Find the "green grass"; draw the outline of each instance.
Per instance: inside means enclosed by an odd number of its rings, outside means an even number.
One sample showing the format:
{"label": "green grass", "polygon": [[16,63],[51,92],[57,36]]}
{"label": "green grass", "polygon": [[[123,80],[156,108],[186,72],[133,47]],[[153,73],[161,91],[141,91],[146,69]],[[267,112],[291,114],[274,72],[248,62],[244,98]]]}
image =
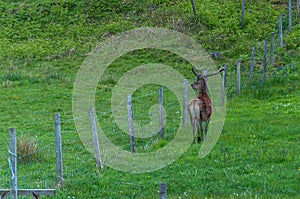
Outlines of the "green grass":
{"label": "green grass", "polygon": [[[214,1],[197,3],[199,14],[198,18],[193,17],[189,1],[178,1],[170,2],[162,0],[123,3],[116,0],[107,3],[103,1],[79,2],[74,0],[56,1],[27,1],[12,1],[2,2],[0,9],[0,55],[0,128],[2,136],[0,143],[0,188],[9,188],[8,141],[8,128],[16,126],[19,139],[27,136],[37,144],[37,154],[28,161],[18,164],[18,188],[54,188],[56,183],[55,148],[53,128],[53,113],[61,113],[64,169],[64,182],[54,198],[157,198],[159,182],[167,182],[168,198],[255,198],[299,198],[300,177],[300,89],[299,26],[296,22],[292,33],[285,33],[286,48],[276,48],[275,66],[268,68],[268,79],[261,81],[262,40],[269,37],[270,31],[277,31],[276,22],[279,13],[284,13],[284,5],[273,4],[269,1],[249,1],[247,5],[245,27],[239,27],[239,1]],[[228,68],[226,118],[221,136],[210,154],[200,160],[198,156],[200,145],[194,144],[177,160],[165,168],[148,173],[134,174],[119,171],[106,167],[99,174],[92,155],[87,151],[77,134],[72,113],[72,100],[73,84],[78,70],[89,52],[99,43],[114,34],[137,27],[146,26],[164,27],[178,30],[196,39],[209,51],[220,51],[224,58],[215,60],[218,66],[226,63]],[[123,74],[140,64],[159,63],[171,66],[192,82],[194,77],[190,71],[191,65],[180,57],[169,52],[148,49],[132,52],[122,56],[113,62],[99,82],[96,92],[96,109],[99,122],[104,128],[105,134],[117,145],[125,150],[129,150],[128,136],[120,130],[111,116],[110,100],[114,86]],[[167,145],[175,135],[180,120],[179,105],[171,91],[164,88],[164,104],[168,114],[164,139],[156,137],[136,140],[136,152],[148,152],[155,151]],[[140,125],[150,122],[149,110],[152,105],[157,103],[157,85],[142,86],[133,94],[134,112]],[[235,63],[238,58],[242,58],[242,94],[236,97],[235,78]],[[248,68],[251,45],[256,47],[256,66],[253,80],[248,80]]]}

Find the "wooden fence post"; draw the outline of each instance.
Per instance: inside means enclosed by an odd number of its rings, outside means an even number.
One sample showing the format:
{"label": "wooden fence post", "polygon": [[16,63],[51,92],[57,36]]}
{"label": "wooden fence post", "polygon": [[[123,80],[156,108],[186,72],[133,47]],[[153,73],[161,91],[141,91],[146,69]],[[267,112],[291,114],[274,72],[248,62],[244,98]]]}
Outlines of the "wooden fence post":
{"label": "wooden fence post", "polygon": [[250,80],[253,78],[254,64],[255,59],[254,61],[255,52],[255,48],[253,45],[252,49],[250,63],[250,69],[249,76]]}
{"label": "wooden fence post", "polygon": [[237,95],[240,95],[241,86],[240,83],[240,61],[241,63],[240,58],[237,62]]}
{"label": "wooden fence post", "polygon": [[56,113],[55,115],[54,113],[54,128],[55,134],[56,152],[56,160],[57,178],[57,187],[60,187],[61,183],[63,180],[63,169],[62,152],[62,148],[61,133],[61,129],[60,114]]}
{"label": "wooden fence post", "polygon": [[133,154],[135,152],[134,147],[134,124],[133,120],[132,103],[132,98],[130,94],[128,94],[127,99],[127,105],[128,121],[129,136],[130,140],[130,150]]}
{"label": "wooden fence post", "polygon": [[9,154],[10,156],[8,162],[9,160],[10,174],[10,198],[13,199],[17,199],[18,190],[17,183],[17,150],[16,143],[17,145],[16,134],[16,129],[14,128],[10,128],[9,131],[9,142],[10,140],[9,149]]}
{"label": "wooden fence post", "polygon": [[223,65],[224,69],[222,73],[222,78],[221,93],[221,99],[220,103],[222,107],[223,106],[225,101],[225,91],[226,77],[226,64]]}
{"label": "wooden fence post", "polygon": [[184,89],[183,92],[184,90],[183,95],[183,103],[182,118],[182,125],[184,126],[186,124],[187,118],[187,114],[188,98],[188,80],[186,79],[184,79],[184,86],[183,84]]}
{"label": "wooden fence post", "polygon": [[99,146],[98,135],[96,124],[96,122],[95,113],[93,108],[89,108],[88,112],[89,112],[90,125],[92,137],[93,146],[94,152],[94,156],[96,160],[96,164],[98,168],[103,169],[103,166],[101,156],[100,150]]}
{"label": "wooden fence post", "polygon": [[290,0],[288,2],[289,17],[289,24],[288,29],[291,33],[292,29],[292,1]]}
{"label": "wooden fence post", "polygon": [[263,76],[265,80],[267,77],[267,73],[266,75],[267,71],[267,48],[266,39],[264,39],[264,49],[263,64]]}
{"label": "wooden fence post", "polygon": [[280,47],[283,47],[283,40],[282,25],[282,16],[280,13],[278,22],[279,24],[278,23],[279,29],[279,43]]}
{"label": "wooden fence post", "polygon": [[159,119],[158,117],[159,121],[158,121],[159,123],[159,133],[160,137],[163,137],[164,136],[163,115],[163,90],[161,86],[158,89],[158,103]]}
{"label": "wooden fence post", "polygon": [[241,5],[241,15],[240,26],[243,27],[244,25],[244,16],[245,10],[244,6],[245,4],[245,0],[242,0]]}
{"label": "wooden fence post", "polygon": [[298,14],[297,17],[300,17],[300,0],[297,0],[297,10]]}
{"label": "wooden fence post", "polygon": [[275,39],[274,32],[272,32],[271,35],[270,52],[270,65],[273,66],[274,64],[274,41]]}
{"label": "wooden fence post", "polygon": [[191,0],[191,3],[194,15],[197,16],[197,11],[194,0]]}
{"label": "wooden fence post", "polygon": [[160,199],[166,199],[167,197],[167,187],[166,183],[162,182],[164,183],[160,183],[159,189]]}

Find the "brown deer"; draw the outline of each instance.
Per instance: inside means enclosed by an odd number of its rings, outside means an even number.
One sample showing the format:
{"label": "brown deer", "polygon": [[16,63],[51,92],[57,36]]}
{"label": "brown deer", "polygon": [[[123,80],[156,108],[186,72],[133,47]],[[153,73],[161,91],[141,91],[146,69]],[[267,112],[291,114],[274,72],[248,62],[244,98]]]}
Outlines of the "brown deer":
{"label": "brown deer", "polygon": [[190,120],[192,127],[194,143],[195,141],[195,127],[197,128],[198,136],[198,142],[199,144],[202,139],[201,134],[203,133],[202,122],[205,121],[205,130],[203,136],[203,140],[204,140],[207,133],[209,123],[212,112],[212,104],[208,94],[207,79],[208,77],[213,76],[218,74],[225,69],[222,66],[219,70],[213,73],[207,75],[207,71],[204,71],[204,75],[202,70],[199,70],[199,73],[194,72],[196,71],[192,67],[192,71],[196,77],[196,81],[190,85],[193,89],[198,91],[198,95],[197,98],[194,98],[189,101],[188,105],[188,109],[190,116]]}

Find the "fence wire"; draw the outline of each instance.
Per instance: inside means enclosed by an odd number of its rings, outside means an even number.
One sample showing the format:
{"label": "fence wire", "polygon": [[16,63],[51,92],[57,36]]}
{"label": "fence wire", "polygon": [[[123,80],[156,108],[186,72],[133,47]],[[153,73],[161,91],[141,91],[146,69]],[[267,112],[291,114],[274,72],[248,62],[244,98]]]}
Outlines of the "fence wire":
{"label": "fence wire", "polygon": [[[38,110],[32,111],[28,108],[23,108],[20,106],[17,111],[28,113],[26,120],[22,119],[22,123],[18,125],[17,132],[17,136],[19,140],[28,138],[32,145],[36,144],[37,148],[22,155],[18,155],[18,188],[54,188],[56,184],[55,146],[53,128],[53,118],[52,111],[44,110]],[[74,127],[74,120],[81,119],[88,119],[88,114],[84,114],[78,118],[73,118],[71,114],[62,115],[61,124],[63,140],[63,153],[69,151],[75,154],[85,153],[84,147],[78,138],[76,130]],[[114,110],[107,110],[103,111],[98,111],[96,114],[101,127],[108,136],[113,140],[123,139],[122,144],[120,147],[129,150],[129,142],[128,135],[121,131],[117,124],[110,117]],[[3,129],[13,123],[4,121],[1,128],[2,134],[2,139],[0,139],[0,188],[9,188],[9,181],[10,175],[8,159],[8,129]],[[82,171],[82,164],[87,165],[94,164],[92,156],[63,156],[64,164],[64,168],[66,179],[71,179],[73,175],[87,175],[90,171],[87,169]],[[277,22],[274,31],[274,59],[275,65],[285,60],[282,56],[282,50],[279,41],[279,27]],[[256,72],[262,73],[262,66],[264,42],[260,41],[254,45],[255,51],[255,60]],[[172,103],[167,101],[164,105],[165,109],[170,111],[166,122],[171,121],[180,121],[180,114],[175,114],[181,110]],[[144,107],[139,107],[134,115],[139,125],[143,125],[152,121],[148,111],[144,112]],[[158,140],[155,135],[143,141],[137,139],[137,149],[141,151],[148,151]],[[248,79],[248,73],[250,62],[251,49],[246,49],[240,54],[249,55],[242,58],[243,79]],[[285,39],[288,34],[288,16],[287,14],[288,8],[282,16],[284,48],[286,46]],[[133,100],[140,101],[150,98],[157,99],[157,91],[153,91],[147,94],[133,97]],[[127,188],[131,187],[143,189],[145,186],[141,183],[121,182],[116,182]],[[297,17],[297,12],[293,11],[293,25],[299,24],[299,17]],[[271,38],[271,33],[265,36],[269,50]],[[179,193],[175,196],[182,197],[188,197],[188,193]],[[295,109],[298,114],[300,109],[300,104],[295,104]],[[24,59],[20,61],[16,60],[14,64],[20,65],[24,63]],[[166,126],[166,130],[171,132],[176,130],[172,127]],[[202,194],[196,191],[191,193],[198,196]],[[1,76],[1,81],[5,81],[7,77]],[[268,65],[268,70],[271,71],[273,66]],[[293,9],[298,5],[293,1]],[[230,60],[232,65],[237,60]],[[38,126],[43,126],[43,133]],[[168,134],[170,137],[166,139],[172,139],[172,134]],[[17,123],[19,118],[12,119]],[[8,61],[2,65],[10,65]],[[157,129],[149,129],[156,133]],[[123,123],[127,122],[126,116]],[[268,50],[268,61],[270,55]],[[32,60],[37,62],[42,60]],[[244,81],[246,85],[248,81]],[[287,56],[290,56],[287,52]]]}
{"label": "fence wire", "polygon": [[[287,68],[295,66],[285,66],[286,61],[289,61],[292,57],[298,55],[292,54],[287,49],[288,44],[287,39],[288,35],[292,33],[293,30],[289,31],[289,10],[287,4],[285,11],[281,12],[282,20],[282,47],[280,41],[280,34],[279,15],[278,17],[273,31],[268,34],[266,36],[264,40],[257,42],[257,43],[253,45],[254,49],[254,74],[253,79],[250,79],[250,69],[251,55],[252,49],[244,49],[239,53],[244,56],[240,56],[241,64],[241,84],[242,90],[252,83],[255,82],[262,82],[264,76],[263,74],[264,56],[266,56],[267,76],[269,78],[273,78],[277,71],[284,69],[283,67]],[[229,74],[227,78],[226,85],[227,94],[230,98],[236,91],[236,67],[237,59],[228,59],[227,68],[229,68]],[[293,10],[292,15],[292,27],[299,25],[299,18],[297,10],[297,2],[292,2],[292,6]],[[266,44],[267,50],[265,55],[264,53],[264,41],[265,40]],[[271,44],[273,47],[273,52],[271,56]],[[273,63],[271,63],[271,57],[273,54]],[[272,43],[273,38],[274,37],[274,43]],[[272,34],[273,32],[274,36]]]}

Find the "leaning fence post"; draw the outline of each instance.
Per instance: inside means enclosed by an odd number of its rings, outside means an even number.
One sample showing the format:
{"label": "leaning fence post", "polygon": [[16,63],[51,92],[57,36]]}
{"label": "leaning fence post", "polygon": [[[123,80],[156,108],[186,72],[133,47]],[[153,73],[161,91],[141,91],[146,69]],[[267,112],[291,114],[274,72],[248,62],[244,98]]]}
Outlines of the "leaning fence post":
{"label": "leaning fence post", "polygon": [[130,94],[128,94],[127,99],[127,105],[128,121],[129,136],[130,140],[130,150],[133,154],[135,152],[134,147],[134,124],[133,120],[132,103],[132,98]]}
{"label": "leaning fence post", "polygon": [[297,10],[298,14],[297,17],[300,17],[300,0],[297,0]]}
{"label": "leaning fence post", "polygon": [[237,62],[237,95],[240,95],[240,91],[241,87],[240,82],[240,58]]}
{"label": "leaning fence post", "polygon": [[96,160],[96,165],[101,169],[103,169],[103,166],[101,156],[100,150],[99,146],[98,135],[96,124],[96,120],[95,115],[94,108],[89,108],[88,113],[89,111],[90,126],[92,135],[92,139],[94,152],[94,156]]}
{"label": "leaning fence post", "polygon": [[255,52],[255,48],[253,45],[252,49],[250,63],[250,76],[249,74],[250,80],[253,78],[254,64],[254,58]]}
{"label": "leaning fence post", "polygon": [[266,75],[267,71],[267,50],[266,39],[264,39],[264,49],[263,64],[263,76],[265,80],[267,77],[267,73]]}
{"label": "leaning fence post", "polygon": [[184,85],[183,99],[183,103],[182,118],[182,125],[184,126],[186,124],[187,118],[186,120],[187,116],[187,112],[188,100],[188,80],[186,79],[184,79],[184,83],[183,87]]}
{"label": "leaning fence post", "polygon": [[244,25],[244,19],[245,7],[244,9],[245,0],[242,0],[241,5],[241,15],[240,26],[243,27]]}
{"label": "leaning fence post", "polygon": [[289,17],[289,23],[288,30],[291,31],[292,31],[292,1],[290,0],[288,2]]}
{"label": "leaning fence post", "polygon": [[197,16],[197,11],[194,0],[191,0],[191,3],[194,15]]}
{"label": "leaning fence post", "polygon": [[56,160],[57,178],[57,184],[58,188],[60,186],[62,181],[63,181],[63,171],[62,150],[61,133],[61,128],[60,123],[61,125],[60,118],[60,114],[56,113],[55,115],[54,113],[54,128],[55,134],[56,152]]}
{"label": "leaning fence post", "polygon": [[159,119],[159,133],[160,137],[163,137],[164,135],[163,118],[163,90],[161,86],[158,89],[158,103]]}
{"label": "leaning fence post", "polygon": [[167,187],[166,183],[162,182],[164,183],[160,183],[159,189],[160,199],[166,199],[167,197]]}
{"label": "leaning fence post", "polygon": [[224,105],[225,99],[225,90],[226,76],[226,64],[223,65],[224,69],[222,73],[222,79],[221,94],[221,100],[220,104],[223,105]]}
{"label": "leaning fence post", "polygon": [[9,160],[10,174],[10,198],[13,199],[17,199],[17,194],[18,190],[17,183],[17,156],[16,137],[16,129],[14,128],[10,128],[9,131],[9,142],[10,140],[9,148],[9,152],[10,156],[8,162]]}
{"label": "leaning fence post", "polygon": [[273,66],[274,62],[274,43],[275,37],[274,36],[274,32],[271,33],[271,37],[270,52],[270,65]]}
{"label": "leaning fence post", "polygon": [[280,13],[279,18],[278,24],[279,22],[278,26],[279,24],[279,43],[280,47],[283,47],[283,40],[282,25],[282,16]]}

